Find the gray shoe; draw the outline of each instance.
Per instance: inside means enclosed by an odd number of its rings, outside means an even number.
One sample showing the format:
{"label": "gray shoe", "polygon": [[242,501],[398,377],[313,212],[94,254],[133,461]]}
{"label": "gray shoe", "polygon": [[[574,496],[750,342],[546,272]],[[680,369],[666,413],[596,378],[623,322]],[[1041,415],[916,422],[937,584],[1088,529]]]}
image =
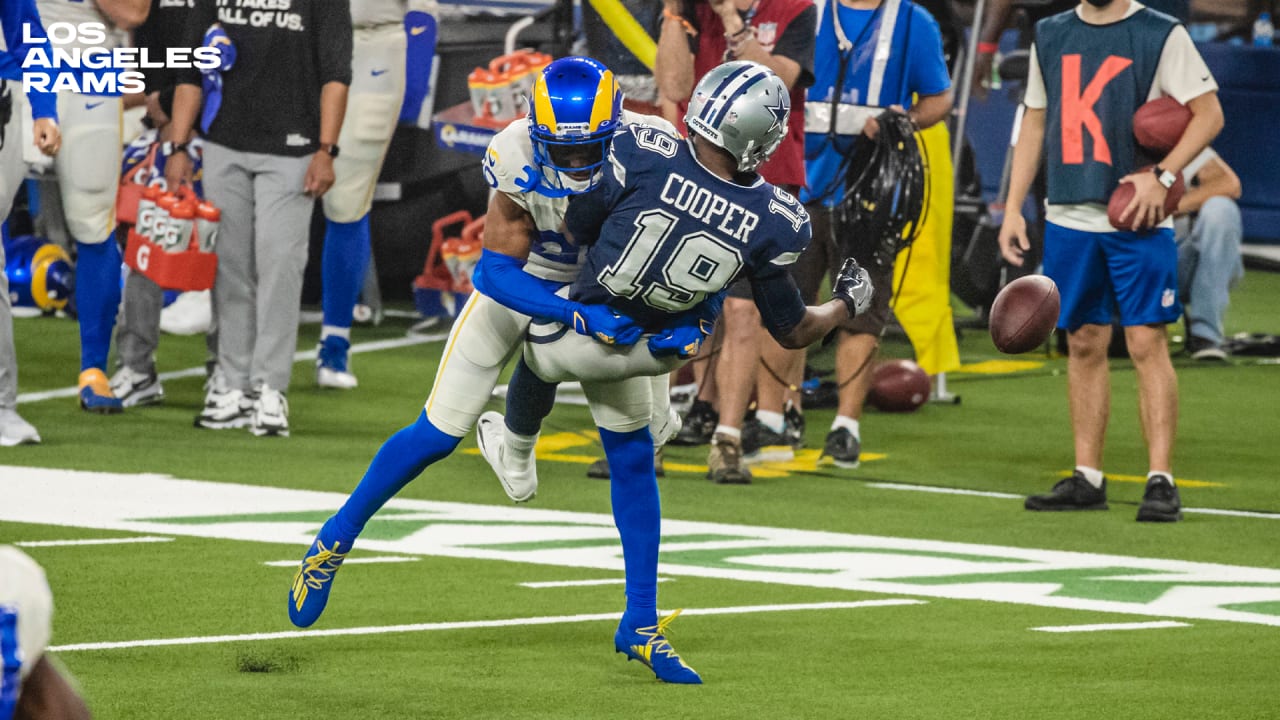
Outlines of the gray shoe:
{"label": "gray shoe", "polygon": [[23,419],[13,408],[0,408],[0,447],[9,447],[27,444],[39,444],[41,440],[36,428]]}
{"label": "gray shoe", "polygon": [[240,390],[229,388],[223,375],[215,373],[211,378],[203,409],[193,422],[196,427],[211,429],[232,429],[248,427],[252,422],[253,401]]}
{"label": "gray shoe", "polygon": [[848,469],[856,469],[860,463],[860,439],[852,434],[847,428],[842,427],[830,431],[826,437],[822,454],[819,458],[820,462],[829,462],[841,468]]}
{"label": "gray shoe", "polygon": [[717,433],[712,437],[711,448],[708,459],[708,479],[718,484],[750,484],[752,480],[752,475],[749,469],[744,466],[742,460],[742,449],[740,441],[722,433]]}
{"label": "gray shoe", "polygon": [[125,408],[158,404],[163,402],[164,396],[163,388],[155,372],[148,374],[135,371],[128,367],[123,367],[110,379],[110,386],[113,393],[122,403]]}

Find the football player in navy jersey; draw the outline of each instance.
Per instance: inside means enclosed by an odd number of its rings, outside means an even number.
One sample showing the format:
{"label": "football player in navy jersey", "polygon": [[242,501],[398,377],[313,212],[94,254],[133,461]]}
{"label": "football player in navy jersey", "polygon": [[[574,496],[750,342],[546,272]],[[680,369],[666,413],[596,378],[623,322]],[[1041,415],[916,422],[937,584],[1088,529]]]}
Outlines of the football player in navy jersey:
{"label": "football player in navy jersey", "polygon": [[[808,216],[794,197],[766,183],[753,171],[775,150],[785,132],[790,105],[786,85],[764,65],[741,61],[724,64],[707,74],[697,86],[685,120],[692,134],[687,141],[652,127],[628,126],[613,137],[599,189],[573,198],[565,222],[574,243],[588,247],[584,268],[563,298],[526,280],[508,252],[520,252],[487,240],[475,286],[485,294],[515,310],[540,318],[571,317],[571,322],[534,323],[508,393],[507,428],[536,427],[550,410],[555,382],[580,380],[611,467],[611,505],[623,545],[627,606],[615,635],[615,650],[648,665],[662,681],[699,684],[701,680],[664,638],[672,617],[657,620],[657,568],[661,517],[649,427],[652,392],[648,376],[664,374],[694,355],[718,314],[725,287],[745,274],[768,331],[785,347],[803,349],[870,304],[872,289],[865,270],[849,259],[835,282],[832,301],[807,308],[787,270],[807,245],[811,235]],[[570,331],[578,322],[573,306],[604,304],[635,321],[649,338],[628,348]],[[504,435],[481,428],[478,436],[482,452],[509,489],[513,484],[510,468],[516,468],[516,484],[537,478],[525,470],[531,457],[506,445]]]}

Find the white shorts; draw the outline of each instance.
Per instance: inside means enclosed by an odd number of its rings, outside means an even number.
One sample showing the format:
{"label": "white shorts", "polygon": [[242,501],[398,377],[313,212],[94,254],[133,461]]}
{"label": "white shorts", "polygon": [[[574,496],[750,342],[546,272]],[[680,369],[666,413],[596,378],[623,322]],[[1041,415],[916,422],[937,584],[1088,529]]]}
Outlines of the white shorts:
{"label": "white shorts", "polygon": [[87,244],[101,244],[115,228],[115,207],[123,153],[122,120],[123,104],[121,98],[58,92],[57,104],[62,136],[61,148],[54,161],[68,231],[75,240]]}

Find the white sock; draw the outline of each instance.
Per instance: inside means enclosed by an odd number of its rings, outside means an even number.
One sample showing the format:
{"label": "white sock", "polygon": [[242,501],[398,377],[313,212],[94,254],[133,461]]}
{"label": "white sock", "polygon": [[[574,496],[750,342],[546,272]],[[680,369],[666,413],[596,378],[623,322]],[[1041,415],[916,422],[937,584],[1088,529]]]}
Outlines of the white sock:
{"label": "white sock", "polygon": [[740,428],[719,424],[715,430],[715,434],[723,434],[730,437],[735,440],[741,440],[741,432]]}
{"label": "white sock", "polygon": [[1083,475],[1088,482],[1095,488],[1101,488],[1104,477],[1103,473],[1100,469],[1084,466],[1076,466],[1075,470]]}
{"label": "white sock", "polygon": [[348,341],[350,340],[350,328],[345,328],[324,324],[321,329],[321,341],[330,336],[337,336]]}
{"label": "white sock", "polygon": [[855,439],[860,439],[860,425],[859,420],[847,416],[837,415],[832,423],[831,430],[846,429],[852,434]]}
{"label": "white sock", "polygon": [[504,425],[503,456],[504,464],[513,470],[522,471],[527,469],[532,463],[534,449],[539,435],[529,436],[520,435],[513,432]]}
{"label": "white sock", "polygon": [[1171,485],[1175,485],[1173,474],[1171,471],[1161,470],[1150,470],[1147,476],[1147,480],[1150,481],[1153,476],[1163,476]]}
{"label": "white sock", "polygon": [[757,409],[756,414],[756,418],[763,426],[776,433],[782,433],[785,429],[785,419],[783,413]]}

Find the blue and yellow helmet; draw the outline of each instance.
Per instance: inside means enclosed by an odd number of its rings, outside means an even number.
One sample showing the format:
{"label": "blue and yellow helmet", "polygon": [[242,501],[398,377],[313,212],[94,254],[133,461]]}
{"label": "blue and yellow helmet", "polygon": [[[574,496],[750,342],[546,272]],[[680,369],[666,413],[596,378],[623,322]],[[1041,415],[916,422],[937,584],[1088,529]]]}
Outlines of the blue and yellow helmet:
{"label": "blue and yellow helmet", "polygon": [[530,104],[530,133],[534,161],[542,176],[536,191],[554,198],[588,191],[598,184],[610,141],[620,122],[622,95],[612,72],[597,60],[585,57],[567,57],[550,62],[535,79]]}

